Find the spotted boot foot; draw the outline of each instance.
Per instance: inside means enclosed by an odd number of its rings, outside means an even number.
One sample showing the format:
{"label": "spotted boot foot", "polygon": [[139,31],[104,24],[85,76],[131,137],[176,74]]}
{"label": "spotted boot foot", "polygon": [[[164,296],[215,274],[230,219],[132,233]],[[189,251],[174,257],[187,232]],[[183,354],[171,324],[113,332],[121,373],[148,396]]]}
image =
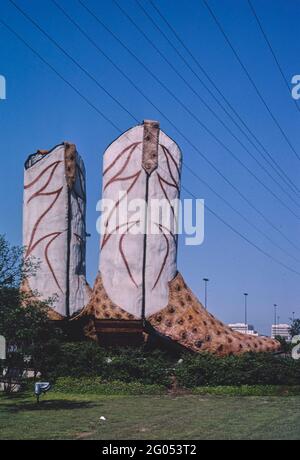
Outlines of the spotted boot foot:
{"label": "spotted boot foot", "polygon": [[149,322],[159,333],[168,337],[186,348],[196,352],[208,352],[223,356],[233,354],[240,354],[248,352],[274,352],[280,350],[280,342],[269,338],[253,336],[236,332],[218,320],[205,309],[185,283],[182,276],[179,272],[174,279],[169,283],[169,298],[168,305],[157,313],[147,318]]}

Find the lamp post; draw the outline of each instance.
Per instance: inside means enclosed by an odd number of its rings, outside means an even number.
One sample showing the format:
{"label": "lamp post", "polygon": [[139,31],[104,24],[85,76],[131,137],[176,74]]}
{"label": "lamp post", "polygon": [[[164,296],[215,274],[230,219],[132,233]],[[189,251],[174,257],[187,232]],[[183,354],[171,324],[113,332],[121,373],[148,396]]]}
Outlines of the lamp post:
{"label": "lamp post", "polygon": [[295,317],[295,313],[293,310],[292,315],[292,320],[294,323]]}
{"label": "lamp post", "polygon": [[274,336],[278,335],[277,334],[277,306],[279,305],[275,304],[273,305],[274,307]]}
{"label": "lamp post", "polygon": [[245,327],[247,333],[248,331],[248,324],[247,326],[248,316],[247,307],[248,307],[247,303],[248,293],[244,293],[244,308],[245,312],[244,310],[245,316]]}
{"label": "lamp post", "polygon": [[209,279],[207,278],[203,278],[203,280],[205,284],[205,309],[207,309],[207,284],[209,281]]}

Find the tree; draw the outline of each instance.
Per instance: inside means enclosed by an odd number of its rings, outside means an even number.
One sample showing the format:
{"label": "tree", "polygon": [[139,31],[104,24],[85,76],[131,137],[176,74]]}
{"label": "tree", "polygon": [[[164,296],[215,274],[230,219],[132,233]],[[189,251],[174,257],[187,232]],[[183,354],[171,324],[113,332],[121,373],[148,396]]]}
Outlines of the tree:
{"label": "tree", "polygon": [[291,336],[293,337],[299,335],[300,335],[300,319],[294,319],[291,324],[290,331]]}
{"label": "tree", "polygon": [[37,300],[37,295],[27,294],[20,290],[21,283],[29,274],[33,276],[37,266],[31,261],[24,262],[23,253],[23,249],[19,247],[10,245],[7,241],[4,236],[0,236],[0,334],[6,338],[7,348],[7,360],[2,364],[7,369],[17,368],[26,370],[29,366],[35,372],[43,370],[43,359],[50,345],[52,347],[62,339],[62,331],[57,327],[57,323],[49,321],[48,316],[50,298],[48,303]]}
{"label": "tree", "polygon": [[4,235],[0,235],[0,289],[9,288],[18,288],[24,278],[30,274],[34,275],[34,271],[38,268],[38,263],[34,263],[34,259],[27,258],[25,262],[23,255],[24,253],[24,248],[17,246],[13,246],[9,244]]}
{"label": "tree", "polygon": [[285,337],[280,336],[276,336],[275,338],[279,343],[280,341],[281,347],[281,352],[286,353],[291,353],[292,348],[292,344],[287,341]]}

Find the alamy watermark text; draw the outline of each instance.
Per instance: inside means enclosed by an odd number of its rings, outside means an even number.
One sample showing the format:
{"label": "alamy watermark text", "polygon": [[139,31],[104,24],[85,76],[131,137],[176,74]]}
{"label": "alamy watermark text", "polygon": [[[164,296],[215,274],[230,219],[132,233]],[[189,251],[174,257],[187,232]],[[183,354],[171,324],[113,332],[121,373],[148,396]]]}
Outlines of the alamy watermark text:
{"label": "alamy watermark text", "polygon": [[292,96],[294,100],[299,100],[300,98],[300,75],[294,75],[292,79],[292,83],[293,87],[292,90]]}
{"label": "alamy watermark text", "polygon": [[4,76],[2,75],[0,75],[0,100],[6,100],[6,80]]}

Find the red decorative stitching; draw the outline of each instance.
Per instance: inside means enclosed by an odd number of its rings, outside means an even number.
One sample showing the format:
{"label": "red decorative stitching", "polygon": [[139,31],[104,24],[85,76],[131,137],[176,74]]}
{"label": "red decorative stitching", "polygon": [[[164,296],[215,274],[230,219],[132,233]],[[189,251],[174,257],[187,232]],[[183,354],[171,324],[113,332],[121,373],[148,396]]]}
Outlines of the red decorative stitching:
{"label": "red decorative stitching", "polygon": [[57,201],[63,189],[63,187],[61,187],[61,188],[53,192],[48,193],[48,195],[56,195],[55,199],[54,200],[46,210],[38,219],[35,224],[33,229],[28,247],[26,254],[26,258],[30,255],[37,245],[37,243],[33,244],[34,238],[38,228],[40,224],[43,219],[50,211],[53,207]]}
{"label": "red decorative stitching", "polygon": [[27,189],[31,187],[36,183],[37,183],[42,176],[53,166],[57,167],[60,162],[61,164],[61,161],[58,161],[51,164],[46,168],[30,183],[24,186],[24,189]]}
{"label": "red decorative stitching", "polygon": [[47,263],[51,273],[59,290],[63,293],[63,291],[59,283],[51,264],[49,260],[48,253],[50,246],[58,237],[63,232],[58,232],[53,238],[46,246],[45,251],[45,259]]}
{"label": "red decorative stitching", "polygon": [[103,178],[106,174],[117,162],[131,147],[132,149],[131,153],[130,151],[130,155],[132,154],[135,149],[141,142],[135,142],[137,143],[133,143],[122,150],[120,154],[118,154],[118,155],[109,166],[105,169],[103,173]]}
{"label": "red decorative stitching", "polygon": [[[137,289],[138,287],[138,286],[134,279],[130,270],[129,265],[125,256],[122,245],[123,245],[123,241],[126,235],[126,233],[124,233],[121,237],[119,243],[119,249],[123,260],[127,270],[129,276],[132,281],[136,287]],[[130,227],[129,226],[127,231],[129,231],[135,224],[136,226],[136,222],[134,222]]]}
{"label": "red decorative stitching", "polygon": [[169,241],[166,235],[162,232],[161,226],[162,225],[158,224],[160,230],[162,234],[165,239],[167,247],[166,248],[166,252],[161,268],[155,283],[152,288],[153,291],[157,285],[160,278],[164,269],[169,253]]}

